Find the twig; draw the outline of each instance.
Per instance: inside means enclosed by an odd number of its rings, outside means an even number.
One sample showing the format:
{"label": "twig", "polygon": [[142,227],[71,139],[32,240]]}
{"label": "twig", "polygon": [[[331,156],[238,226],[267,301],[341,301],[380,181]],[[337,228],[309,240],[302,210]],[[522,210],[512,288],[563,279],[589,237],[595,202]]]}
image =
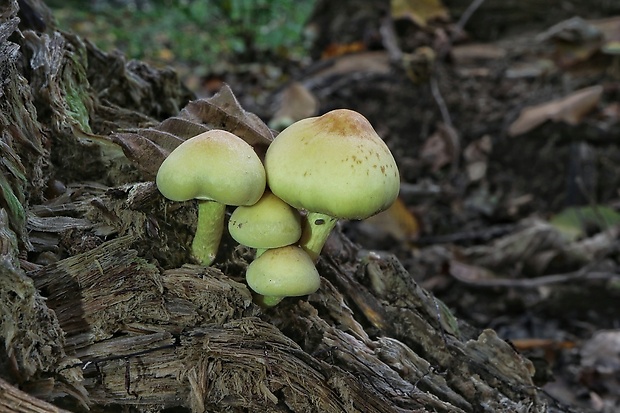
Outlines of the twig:
{"label": "twig", "polygon": [[448,110],[447,106],[439,89],[437,78],[434,72],[430,80],[431,93],[436,102],[441,114],[443,122],[450,128],[453,129],[453,125],[450,114]]}
{"label": "twig", "polygon": [[466,277],[461,277],[457,272],[451,272],[451,275],[456,279],[466,284],[478,287],[487,288],[499,287],[528,288],[535,288],[552,284],[560,284],[578,280],[588,281],[597,280],[601,280],[620,279],[620,274],[609,272],[596,272],[598,271],[589,272],[585,269],[581,269],[577,271],[568,273],[548,275],[530,279],[508,279],[504,278],[482,279],[473,280]]}
{"label": "twig", "polygon": [[464,29],[464,27],[477,9],[483,4],[485,0],[474,0],[463,13],[460,18],[456,25],[457,31],[461,33]]}
{"label": "twig", "polygon": [[403,53],[399,45],[398,38],[394,30],[393,21],[391,16],[387,16],[381,20],[380,31],[382,41],[383,45],[387,51],[391,61],[396,62],[402,61]]}
{"label": "twig", "polygon": [[515,229],[515,225],[509,224],[504,225],[499,225],[479,230],[473,230],[442,235],[426,236],[418,238],[415,243],[419,246],[423,246],[436,244],[457,243],[488,241],[495,238],[509,234]]}
{"label": "twig", "polygon": [[451,166],[451,172],[452,176],[458,173],[458,169],[461,152],[460,148],[461,146],[459,134],[458,134],[453,125],[451,117],[438,85],[437,76],[437,70],[434,70],[430,80],[431,93],[434,98],[441,113],[444,127],[439,127],[445,136],[449,139],[449,143],[452,155]]}

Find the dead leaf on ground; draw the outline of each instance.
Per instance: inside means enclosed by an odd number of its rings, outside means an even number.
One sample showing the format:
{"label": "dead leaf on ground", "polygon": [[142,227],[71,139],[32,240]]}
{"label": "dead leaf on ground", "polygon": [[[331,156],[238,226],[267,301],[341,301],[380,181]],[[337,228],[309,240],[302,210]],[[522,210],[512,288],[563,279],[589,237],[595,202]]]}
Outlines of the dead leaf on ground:
{"label": "dead leaf on ground", "polygon": [[507,69],[505,74],[507,79],[525,79],[523,78],[534,79],[539,78],[542,76],[552,74],[557,72],[557,68],[555,64],[551,59],[540,58],[531,61],[517,62]]}
{"label": "dead leaf on ground", "polygon": [[561,22],[553,26],[543,33],[538,36],[538,39],[544,41],[551,41],[555,46],[554,59],[560,67],[568,67],[573,66],[578,63],[586,61],[598,51],[603,39],[603,32],[590,22],[580,17],[575,17]]}
{"label": "dead leaf on ground", "polygon": [[456,67],[465,64],[471,64],[477,62],[487,62],[490,60],[498,60],[504,58],[506,55],[506,50],[503,48],[494,44],[486,43],[470,43],[468,44],[457,45],[451,48],[450,53]]}
{"label": "dead leaf on ground", "polygon": [[327,59],[336,57],[352,53],[361,52],[366,50],[366,46],[364,42],[358,41],[357,42],[347,43],[332,43],[327,46],[323,51],[321,55],[321,59]]}
{"label": "dead leaf on ground", "polygon": [[553,55],[555,60],[560,67],[571,67],[589,60],[598,52],[605,54],[615,54],[615,52],[609,53],[609,49],[616,42],[620,40],[620,15],[608,18],[587,20],[577,16],[559,23],[553,26],[538,36],[539,40],[552,42],[555,49]]}
{"label": "dead leaf on ground", "polygon": [[550,120],[556,122],[562,121],[571,125],[575,125],[581,122],[585,116],[595,108],[602,97],[603,88],[600,84],[595,86],[589,87],[574,92],[565,97],[538,105],[527,107],[521,111],[520,116],[509,126],[508,133],[511,136],[517,136],[532,130]]}
{"label": "dead leaf on ground", "polygon": [[456,131],[452,128],[443,124],[439,124],[437,129],[425,142],[420,153],[420,157],[425,163],[429,164],[434,172],[438,171],[446,165],[455,163],[460,155],[460,143]]}
{"label": "dead leaf on ground", "polygon": [[607,119],[614,121],[615,120],[620,119],[620,103],[616,102],[614,102],[605,106],[601,111],[602,116]]}
{"label": "dead leaf on ground", "polygon": [[472,142],[463,150],[463,157],[466,163],[466,169],[468,177],[471,182],[475,182],[485,178],[488,164],[488,158],[492,149],[492,141],[490,135],[486,135]]}
{"label": "dead leaf on ground", "polygon": [[420,229],[420,225],[417,219],[407,208],[404,202],[399,197],[391,207],[386,210],[363,221],[363,226],[371,226],[376,230],[384,232],[390,235],[396,239],[404,242],[413,240],[418,236]]}
{"label": "dead leaf on ground", "polygon": [[493,272],[483,267],[464,263],[454,259],[449,261],[449,274],[456,279],[467,284],[483,284],[487,281],[496,279],[497,277]]}
{"label": "dead leaf on ground", "polygon": [[620,396],[620,330],[598,331],[593,337],[584,344],[581,350],[581,366],[580,379],[586,386],[604,396]]}
{"label": "dead leaf on ground", "polygon": [[573,341],[564,340],[566,341],[561,341],[553,339],[539,338],[522,338],[520,339],[512,339],[511,342],[519,351],[525,351],[534,349],[538,348],[549,349],[570,349],[575,347],[576,343]]}
{"label": "dead leaf on ground", "polygon": [[592,25],[602,32],[604,40],[607,42],[620,40],[620,16],[614,16],[612,17],[604,18],[600,19],[590,20],[589,21]]}
{"label": "dead leaf on ground", "polygon": [[381,74],[389,74],[391,70],[390,58],[387,52],[383,51],[370,51],[343,55],[326,62],[326,68],[313,75],[313,78],[322,78],[337,75],[345,75],[357,72],[367,72]]}
{"label": "dead leaf on ground", "polygon": [[448,11],[444,6],[440,0],[391,0],[391,14],[394,19],[409,19],[419,26],[424,28],[431,20],[449,20],[449,15]]}
{"label": "dead leaf on ground", "polygon": [[268,125],[275,130],[281,130],[299,120],[315,116],[317,114],[319,107],[318,99],[300,82],[293,82],[286,88],[282,94],[282,98],[278,109],[273,116]]}

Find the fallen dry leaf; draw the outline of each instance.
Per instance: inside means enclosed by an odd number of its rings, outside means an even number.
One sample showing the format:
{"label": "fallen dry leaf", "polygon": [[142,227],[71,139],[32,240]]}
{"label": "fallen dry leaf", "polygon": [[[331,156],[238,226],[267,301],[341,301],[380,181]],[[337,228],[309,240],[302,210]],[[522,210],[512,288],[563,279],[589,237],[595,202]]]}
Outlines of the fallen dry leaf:
{"label": "fallen dry leaf", "polygon": [[387,233],[399,241],[410,241],[414,239],[418,236],[420,230],[420,226],[417,219],[407,208],[403,201],[399,197],[390,208],[378,214],[364,220],[364,225],[370,225],[381,231]]}
{"label": "fallen dry leaf", "polygon": [[299,82],[293,82],[286,88],[282,94],[282,98],[278,109],[273,116],[269,124],[270,127],[277,130],[281,130],[293,123],[299,120],[315,116],[318,112],[319,104],[318,100],[304,85]]}
{"label": "fallen dry leaf", "polygon": [[570,349],[575,347],[576,343],[573,341],[568,341],[566,340],[562,341],[553,339],[541,338],[521,338],[519,339],[511,339],[511,343],[520,351],[525,351],[534,349],[538,348],[549,349]]}
{"label": "fallen dry leaf", "polygon": [[528,107],[522,110],[518,118],[509,126],[508,133],[511,136],[516,136],[527,132],[539,126],[549,120],[557,122],[563,121],[571,125],[576,125],[590,112],[596,107],[599,102],[603,92],[603,86],[597,85],[576,91],[563,98],[558,99],[538,105]]}
{"label": "fallen dry leaf", "polygon": [[273,139],[273,135],[270,129],[258,116],[243,109],[228,86],[224,85],[219,93],[208,99],[201,99],[191,102],[182,110],[178,116],[168,118],[155,127],[149,128],[136,128],[113,134],[110,139],[121,147],[125,155],[148,181],[154,179],[162,162],[169,154],[173,150],[185,140],[211,129],[223,129],[235,134],[254,147],[259,154],[268,146]]}
{"label": "fallen dry leaf", "polygon": [[321,59],[328,59],[351,53],[360,52],[366,50],[366,46],[363,42],[359,41],[358,42],[348,43],[333,43],[328,45],[323,51],[321,55]]}
{"label": "fallen dry leaf", "polygon": [[421,159],[426,163],[431,165],[431,169],[434,171],[438,171],[444,166],[450,163],[452,159],[452,155],[450,150],[448,141],[438,132],[436,132],[427,139],[422,147],[420,154]]}
{"label": "fallen dry leaf", "polygon": [[578,17],[574,17],[559,23],[553,26],[538,36],[539,40],[553,42],[555,49],[553,56],[559,67],[570,67],[589,60],[599,52],[613,55],[618,53],[612,50],[610,54],[610,48],[614,48],[614,43],[620,41],[620,15],[608,18],[588,20]]}
{"label": "fallen dry leaf", "polygon": [[554,364],[556,361],[561,351],[564,350],[575,348],[577,344],[573,341],[542,338],[519,338],[510,340],[511,344],[520,352],[538,350],[543,350],[544,358],[549,364]]}
{"label": "fallen dry leaf", "polygon": [[446,165],[451,164],[457,161],[460,154],[460,143],[456,131],[452,128],[443,124],[439,124],[437,129],[425,142],[420,151],[420,158],[426,163],[430,165],[432,170],[436,172]]}
{"label": "fallen dry leaf", "polygon": [[467,284],[482,284],[487,281],[496,279],[496,275],[487,269],[479,266],[467,264],[456,260],[450,260],[449,265],[449,274],[456,279]]}
{"label": "fallen dry leaf", "polygon": [[338,75],[344,75],[357,72],[365,72],[383,74],[389,74],[391,70],[390,58],[387,52],[383,51],[370,51],[343,55],[327,61],[326,68],[313,75],[313,78],[323,78]]}
{"label": "fallen dry leaf", "polygon": [[620,395],[620,330],[609,330],[596,332],[591,339],[585,342],[581,350],[581,365],[580,380],[589,387],[603,393],[618,396]]}
{"label": "fallen dry leaf", "polygon": [[431,21],[436,19],[447,20],[449,19],[449,13],[440,0],[391,0],[391,14],[394,19],[409,19],[419,26],[424,28]]}
{"label": "fallen dry leaf", "polygon": [[556,24],[538,36],[538,39],[544,41],[550,41],[555,45],[554,58],[559,67],[569,67],[587,60],[599,50],[603,37],[603,33],[594,25],[590,22],[580,17],[574,17]]}
{"label": "fallen dry leaf", "polygon": [[[154,180],[160,165],[170,152],[139,133],[127,132],[129,133],[120,133],[112,135],[112,140],[116,143],[121,146],[125,155],[135,166],[145,179],[150,180]],[[154,161],[148,163],[149,159]]]}
{"label": "fallen dry leaf", "polygon": [[548,74],[556,72],[556,65],[551,59],[543,58],[538,58],[531,61],[526,61],[516,62],[506,69],[505,75],[507,79],[522,79],[524,78],[535,79]]}
{"label": "fallen dry leaf", "polygon": [[170,133],[179,138],[185,140],[204,132],[208,131],[210,128],[203,124],[199,124],[179,117],[171,117],[161,122],[160,124],[153,128],[158,131]]}
{"label": "fallen dry leaf", "polygon": [[592,20],[588,20],[588,22],[598,29],[603,34],[603,38],[606,44],[607,43],[615,41],[620,41],[620,16],[614,16],[612,17]]}
{"label": "fallen dry leaf", "polygon": [[477,62],[486,62],[490,60],[498,60],[504,58],[506,55],[506,50],[503,48],[493,44],[485,43],[468,43],[470,44],[457,45],[451,48],[450,52],[456,67],[466,64],[471,64]]}
{"label": "fallen dry leaf", "polygon": [[273,138],[273,134],[267,125],[256,115],[243,109],[228,85],[224,84],[221,90],[215,95],[208,99],[199,99],[189,103],[180,113],[179,117],[201,124],[207,125],[211,128],[223,129],[238,136],[251,145],[269,145]]}
{"label": "fallen dry leaf", "polygon": [[466,163],[466,168],[468,177],[471,182],[479,181],[486,176],[486,174],[488,163],[488,157],[492,149],[492,141],[490,135],[486,135],[472,142],[463,150],[463,157]]}
{"label": "fallen dry leaf", "polygon": [[611,120],[615,120],[620,119],[620,103],[616,102],[613,102],[604,107],[601,111],[601,114],[606,118]]}

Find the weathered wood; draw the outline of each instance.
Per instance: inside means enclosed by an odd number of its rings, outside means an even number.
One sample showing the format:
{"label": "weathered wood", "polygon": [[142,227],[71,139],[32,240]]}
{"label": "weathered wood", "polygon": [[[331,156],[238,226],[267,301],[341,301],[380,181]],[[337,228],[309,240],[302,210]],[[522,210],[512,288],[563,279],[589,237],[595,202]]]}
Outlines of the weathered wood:
{"label": "weathered wood", "polygon": [[70,413],[70,411],[59,408],[51,404],[38,399],[25,392],[18,389],[4,380],[0,378],[0,412],[23,413]]}
{"label": "weathered wood", "polygon": [[[371,257],[361,262],[343,260],[360,252],[352,245],[322,272],[337,281],[358,306],[368,322],[381,331],[378,339],[371,339],[346,305],[343,297],[326,279],[324,288],[307,303],[303,301],[276,310],[270,318],[295,337],[306,337],[304,348],[293,342],[273,326],[256,318],[260,311],[252,303],[248,289],[214,269],[191,266],[161,272],[128,249],[132,239],[126,236],[29,273],[38,288],[48,296],[47,303],[55,312],[66,335],[65,349],[80,361],[82,372],[91,403],[104,404],[112,403],[169,406],[184,405],[200,411],[205,405],[208,411],[224,408],[228,403],[252,409],[269,409],[280,399],[299,407],[299,411],[339,411],[343,402],[337,395],[345,392],[359,411],[391,411],[432,408],[436,411],[477,411],[471,402],[482,394],[488,402],[505,392],[504,399],[519,399],[530,392],[531,365],[491,332],[485,332],[476,340],[462,341],[455,321],[437,301],[418,287],[393,257]],[[506,387],[489,386],[486,381],[500,378],[506,382]],[[489,354],[493,354],[493,370],[487,365]],[[370,281],[369,285],[360,284],[359,276]],[[471,377],[481,377],[477,382],[471,382]],[[332,239],[331,250],[337,250]],[[389,303],[400,303],[396,309]],[[320,314],[329,314],[326,320]]]}

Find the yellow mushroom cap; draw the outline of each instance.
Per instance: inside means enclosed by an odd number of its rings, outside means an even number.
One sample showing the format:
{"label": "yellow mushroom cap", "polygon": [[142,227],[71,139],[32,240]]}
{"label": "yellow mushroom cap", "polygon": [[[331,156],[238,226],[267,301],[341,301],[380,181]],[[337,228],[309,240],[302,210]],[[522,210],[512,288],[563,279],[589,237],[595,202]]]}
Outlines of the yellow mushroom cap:
{"label": "yellow mushroom cap", "polygon": [[367,119],[357,112],[338,108],[319,117],[308,118],[297,122],[287,128],[276,137],[267,150],[265,162],[268,184],[272,192],[289,204],[297,208],[345,219],[364,219],[388,208],[396,199],[400,186],[400,178],[396,163],[388,147],[376,133]]}
{"label": "yellow mushroom cap", "polygon": [[315,292],[320,287],[320,278],[312,260],[307,253],[297,246],[286,246],[280,248],[270,249],[265,252],[248,266],[246,273],[246,279],[250,288],[257,293],[266,296],[285,297],[306,295]]}
{"label": "yellow mushroom cap", "polygon": [[165,197],[174,201],[184,201],[192,199],[210,200],[229,205],[250,205],[257,202],[263,193],[266,185],[265,171],[260,159],[250,145],[235,135],[223,130],[211,130],[186,140],[180,145],[164,160],[157,173],[156,182],[158,188]]}
{"label": "yellow mushroom cap", "polygon": [[231,235],[238,243],[254,248],[276,248],[296,243],[301,236],[301,217],[298,211],[267,190],[258,202],[250,206],[239,206],[233,212],[230,218],[228,226]]}

